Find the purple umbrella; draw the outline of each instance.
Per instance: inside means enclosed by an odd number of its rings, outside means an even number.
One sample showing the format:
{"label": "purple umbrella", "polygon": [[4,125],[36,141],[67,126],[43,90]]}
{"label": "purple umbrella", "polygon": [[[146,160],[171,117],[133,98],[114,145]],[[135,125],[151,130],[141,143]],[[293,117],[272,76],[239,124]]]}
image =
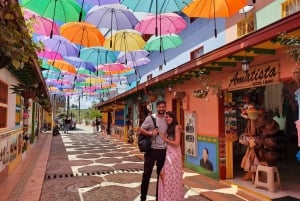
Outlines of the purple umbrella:
{"label": "purple umbrella", "polygon": [[77,57],[69,56],[71,57],[64,57],[65,61],[66,61],[71,64],[77,68],[80,68],[81,67],[93,72],[97,71],[96,70],[95,67],[91,62],[85,61]]}
{"label": "purple umbrella", "polygon": [[98,6],[102,5],[105,5],[110,4],[119,3],[119,0],[82,0],[82,2],[85,2],[91,5],[100,5]]}
{"label": "purple umbrella", "polygon": [[99,28],[108,28],[113,30],[132,29],[139,23],[139,21],[132,11],[128,9],[124,6],[120,4],[109,4],[111,5],[95,6],[87,13],[86,17],[85,22],[88,22],[94,25]]}
{"label": "purple umbrella", "polygon": [[117,62],[120,63],[125,63],[126,65],[134,67],[143,65],[149,63],[151,60],[148,58],[149,52],[148,52],[144,50],[138,50],[134,51],[126,52],[122,52],[119,54]]}
{"label": "purple umbrella", "polygon": [[43,44],[44,43],[46,50],[54,52],[58,52],[60,55],[65,56],[77,56],[79,52],[78,48],[67,39],[62,36],[56,35],[55,35],[51,38],[42,39]]}

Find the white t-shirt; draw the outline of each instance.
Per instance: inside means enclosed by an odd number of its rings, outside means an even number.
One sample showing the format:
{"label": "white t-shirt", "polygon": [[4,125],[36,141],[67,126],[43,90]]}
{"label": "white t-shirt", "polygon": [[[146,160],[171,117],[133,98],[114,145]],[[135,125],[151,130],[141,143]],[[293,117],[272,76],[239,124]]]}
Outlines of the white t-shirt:
{"label": "white t-shirt", "polygon": [[[167,124],[165,118],[166,117],[162,117],[162,118],[155,115],[151,115],[156,118],[156,124],[158,128],[159,133],[166,133],[167,129]],[[150,146],[154,149],[165,149],[166,147],[165,143],[164,142],[160,136],[161,135],[157,135],[152,137],[152,146]],[[142,128],[146,130],[153,130],[154,128],[153,120],[152,120],[151,116],[147,116],[141,126],[141,128]]]}

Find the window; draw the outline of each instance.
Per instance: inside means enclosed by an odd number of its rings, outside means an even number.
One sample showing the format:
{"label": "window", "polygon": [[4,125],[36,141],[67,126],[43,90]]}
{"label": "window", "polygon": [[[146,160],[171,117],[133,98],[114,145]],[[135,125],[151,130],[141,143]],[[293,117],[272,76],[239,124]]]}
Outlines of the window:
{"label": "window", "polygon": [[22,115],[21,110],[21,96],[17,94],[16,95],[16,108],[15,121],[15,125],[20,125]]}
{"label": "window", "polygon": [[152,74],[148,74],[150,75],[147,75],[147,80],[151,80],[152,78]]}
{"label": "window", "polygon": [[240,37],[254,31],[255,29],[255,23],[254,16],[252,15],[248,17],[245,17],[245,19],[239,22],[238,21],[237,28],[237,36]]}
{"label": "window", "polygon": [[300,0],[286,0],[286,1],[282,3],[282,17],[285,17],[290,15],[300,10]]}
{"label": "window", "polygon": [[0,92],[1,90],[0,97],[0,103],[7,104],[8,100],[8,85],[5,83],[1,81],[0,82]]}
{"label": "window", "polygon": [[204,54],[204,50],[203,46],[199,48],[197,48],[197,49],[192,51],[190,54],[190,60],[192,60],[201,56]]}
{"label": "window", "polygon": [[159,67],[159,71],[162,71],[163,69],[163,65],[159,65],[158,69]]}
{"label": "window", "polygon": [[7,127],[7,108],[5,107],[0,106],[0,128],[4,128]]}

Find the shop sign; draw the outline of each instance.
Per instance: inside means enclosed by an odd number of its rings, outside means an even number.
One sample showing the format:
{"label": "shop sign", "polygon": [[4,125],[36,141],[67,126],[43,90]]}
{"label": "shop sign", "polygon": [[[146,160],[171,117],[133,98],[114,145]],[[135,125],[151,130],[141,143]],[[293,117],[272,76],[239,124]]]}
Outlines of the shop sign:
{"label": "shop sign", "polygon": [[248,72],[240,71],[235,72],[229,76],[228,85],[228,90],[238,89],[243,88],[255,87],[272,84],[278,82],[279,82],[279,65],[278,61],[274,61],[264,64],[260,65],[256,67],[250,67],[249,71]]}

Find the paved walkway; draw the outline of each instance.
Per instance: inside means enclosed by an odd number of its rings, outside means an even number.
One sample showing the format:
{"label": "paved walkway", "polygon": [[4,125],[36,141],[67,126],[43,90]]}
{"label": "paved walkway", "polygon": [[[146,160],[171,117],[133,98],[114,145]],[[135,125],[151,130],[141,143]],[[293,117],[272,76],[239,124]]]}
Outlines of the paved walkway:
{"label": "paved walkway", "polygon": [[[4,182],[0,184],[0,201],[39,201],[40,199],[46,168],[49,156],[52,137],[51,133],[39,134],[39,138],[30,151],[27,157],[17,168]],[[231,201],[260,200],[262,199],[255,198],[246,193],[241,191],[235,186],[229,186],[207,177],[198,174],[184,168],[184,183],[191,193],[196,195],[200,194],[210,200]],[[137,152],[136,156],[142,158],[143,155]],[[109,135],[107,139],[111,138]]]}

